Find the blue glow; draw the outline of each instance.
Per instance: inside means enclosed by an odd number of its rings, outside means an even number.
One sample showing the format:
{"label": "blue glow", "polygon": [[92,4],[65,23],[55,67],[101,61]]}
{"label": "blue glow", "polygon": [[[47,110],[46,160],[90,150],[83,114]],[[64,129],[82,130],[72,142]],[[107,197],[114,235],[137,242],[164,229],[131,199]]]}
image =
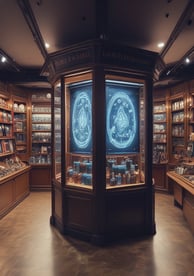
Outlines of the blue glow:
{"label": "blue glow", "polygon": [[107,108],[106,123],[106,131],[107,133],[106,138],[107,152],[108,154],[115,153],[120,153],[139,152],[139,88],[141,88],[137,85],[132,86],[132,84],[120,82],[121,83],[112,82],[108,81],[106,84],[106,104]]}
{"label": "blue glow", "polygon": [[91,99],[92,87],[90,82],[90,84],[86,83],[83,83],[78,85],[72,85],[74,86],[70,87],[71,97],[71,149],[72,152],[91,152],[92,126],[92,110]]}

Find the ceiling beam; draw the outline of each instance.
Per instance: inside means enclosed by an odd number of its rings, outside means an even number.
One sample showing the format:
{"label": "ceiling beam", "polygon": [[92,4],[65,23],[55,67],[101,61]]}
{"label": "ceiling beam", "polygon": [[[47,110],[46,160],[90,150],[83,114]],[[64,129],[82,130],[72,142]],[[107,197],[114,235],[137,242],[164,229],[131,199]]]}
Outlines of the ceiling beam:
{"label": "ceiling beam", "polygon": [[188,24],[189,21],[192,14],[194,10],[194,1],[192,0],[190,0],[185,9],[181,15],[177,23],[168,40],[165,46],[159,55],[163,58],[171,47],[179,35],[183,30],[186,24]]}
{"label": "ceiling beam", "polygon": [[47,51],[46,50],[44,41],[39,28],[35,17],[30,4],[29,1],[30,0],[17,0],[17,2],[22,12],[27,24],[30,29],[34,39],[44,59],[46,59],[47,55]]}

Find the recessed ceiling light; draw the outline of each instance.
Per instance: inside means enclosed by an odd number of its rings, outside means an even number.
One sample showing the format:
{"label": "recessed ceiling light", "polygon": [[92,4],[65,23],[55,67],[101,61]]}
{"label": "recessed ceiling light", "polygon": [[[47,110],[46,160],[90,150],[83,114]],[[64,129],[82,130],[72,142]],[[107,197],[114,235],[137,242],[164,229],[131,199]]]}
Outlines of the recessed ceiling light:
{"label": "recessed ceiling light", "polygon": [[2,64],[3,63],[6,62],[6,57],[2,56],[1,59]]}
{"label": "recessed ceiling light", "polygon": [[157,44],[158,48],[163,48],[164,46],[164,42],[161,42]]}
{"label": "recessed ceiling light", "polygon": [[46,42],[45,45],[46,48],[48,49],[50,46],[50,44]]}
{"label": "recessed ceiling light", "polygon": [[188,58],[186,58],[185,61],[187,64],[190,63],[190,59]]}

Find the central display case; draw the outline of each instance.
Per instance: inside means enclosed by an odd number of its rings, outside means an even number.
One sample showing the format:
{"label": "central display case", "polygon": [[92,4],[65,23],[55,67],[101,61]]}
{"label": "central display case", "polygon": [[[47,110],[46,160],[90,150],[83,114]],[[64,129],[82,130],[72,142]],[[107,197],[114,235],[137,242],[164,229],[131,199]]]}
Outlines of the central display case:
{"label": "central display case", "polygon": [[[52,208],[51,223],[57,227],[64,234],[68,234],[100,244],[122,237],[138,235],[149,235],[155,233],[154,205],[154,193],[152,179],[152,73],[158,55],[146,51],[141,52],[115,44],[111,45],[99,42],[79,45],[70,50],[69,48],[50,57],[50,61],[45,66],[48,70],[50,62],[54,62],[56,72],[48,72],[54,85],[52,117],[53,123],[53,166],[52,189]],[[75,61],[79,57],[79,67]],[[132,65],[129,60],[137,60]]]}

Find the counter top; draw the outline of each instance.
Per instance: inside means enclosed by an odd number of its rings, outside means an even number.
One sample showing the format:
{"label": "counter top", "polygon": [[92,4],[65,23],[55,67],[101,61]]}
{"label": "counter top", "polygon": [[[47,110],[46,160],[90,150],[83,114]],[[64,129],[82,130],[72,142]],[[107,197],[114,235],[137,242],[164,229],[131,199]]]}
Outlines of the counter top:
{"label": "counter top", "polygon": [[182,175],[175,173],[177,172],[172,171],[168,171],[167,174],[168,177],[172,179],[183,188],[193,195],[194,195],[194,180],[192,183],[189,179],[189,177],[193,177],[190,175]]}

